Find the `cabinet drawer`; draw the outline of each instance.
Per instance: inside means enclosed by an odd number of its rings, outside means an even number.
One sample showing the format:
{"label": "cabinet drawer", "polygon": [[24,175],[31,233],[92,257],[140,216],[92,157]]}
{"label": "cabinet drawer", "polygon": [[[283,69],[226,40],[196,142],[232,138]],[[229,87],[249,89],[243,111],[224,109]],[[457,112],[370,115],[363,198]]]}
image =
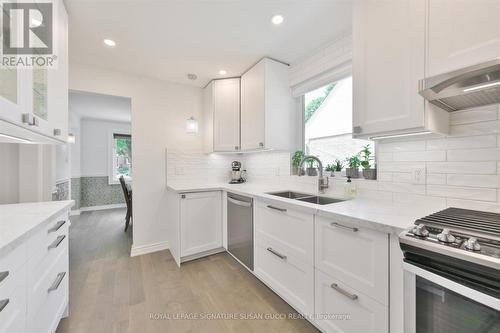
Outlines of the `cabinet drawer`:
{"label": "cabinet drawer", "polygon": [[0,258],[0,299],[9,296],[12,292],[16,283],[17,282],[25,278],[25,274],[26,256],[27,256],[26,249],[26,245],[23,241],[23,243],[16,247],[11,251],[6,254]]}
{"label": "cabinet drawer", "polygon": [[313,263],[313,215],[299,212],[284,208],[277,204],[268,204],[261,202],[257,202],[255,215],[256,239],[263,236],[268,239],[272,239],[280,244],[290,254],[306,262]]}
{"label": "cabinet drawer", "polygon": [[317,217],[315,227],[315,267],[337,278],[345,283],[388,306],[389,262],[389,239],[387,234],[364,228],[360,228],[344,223]]}
{"label": "cabinet drawer", "polygon": [[25,283],[24,266],[21,266],[19,273],[11,292],[8,296],[0,295],[0,305],[4,307],[0,312],[0,333],[22,333],[26,331],[26,298],[24,286]]}
{"label": "cabinet drawer", "polygon": [[316,314],[321,315],[316,318],[316,322],[321,329],[329,333],[373,333],[388,332],[388,308],[338,280],[332,278],[317,269],[315,272],[315,310]]}
{"label": "cabinet drawer", "polygon": [[312,265],[307,265],[280,249],[278,244],[270,242],[259,241],[256,247],[255,272],[258,277],[285,300],[298,311],[304,314],[312,314],[314,311],[314,284],[313,269]]}
{"label": "cabinet drawer", "polygon": [[[58,237],[64,237],[63,242],[68,242],[69,220],[66,213],[63,214],[46,225],[29,239],[27,243],[28,249],[28,260],[31,262],[43,262],[46,256],[54,252],[53,249],[48,248],[56,241]],[[56,247],[60,249],[60,246]]]}
{"label": "cabinet drawer", "polygon": [[[67,249],[62,249],[51,263],[47,263],[47,269],[43,270],[39,270],[41,273],[37,275],[30,275],[28,278],[28,317],[29,321],[33,321],[33,319],[41,310],[40,309],[46,308],[48,303],[51,298],[58,297],[61,293],[67,295],[68,291],[67,286],[69,262]],[[60,273],[65,273],[59,285],[56,290],[49,291],[53,286],[58,284],[59,280],[58,278]],[[52,317],[55,313],[55,309],[53,309]]]}

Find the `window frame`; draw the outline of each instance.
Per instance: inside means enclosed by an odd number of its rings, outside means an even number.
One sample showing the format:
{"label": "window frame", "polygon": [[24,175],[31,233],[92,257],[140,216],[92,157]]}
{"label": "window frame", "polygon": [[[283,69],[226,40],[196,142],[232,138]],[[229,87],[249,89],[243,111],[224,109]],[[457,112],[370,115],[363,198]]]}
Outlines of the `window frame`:
{"label": "window frame", "polygon": [[[108,138],[108,185],[115,185],[120,183],[118,178],[115,179],[115,168],[114,159],[116,154],[115,139],[115,135],[128,136],[132,139],[131,131],[120,129],[112,129],[109,131]],[[132,181],[133,177],[131,175],[127,181]]]}

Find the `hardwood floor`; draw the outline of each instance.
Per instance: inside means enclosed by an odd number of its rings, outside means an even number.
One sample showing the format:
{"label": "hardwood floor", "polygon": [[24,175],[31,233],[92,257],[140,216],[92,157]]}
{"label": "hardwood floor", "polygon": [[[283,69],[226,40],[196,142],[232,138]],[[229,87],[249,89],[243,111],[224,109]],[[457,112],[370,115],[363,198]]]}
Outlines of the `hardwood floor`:
{"label": "hardwood floor", "polygon": [[[130,258],[131,232],[123,233],[125,209],[85,213],[71,219],[70,236],[70,316],[59,324],[57,333],[100,333],[129,332],[133,333],[188,332],[318,332],[310,323],[302,319],[289,319],[288,315],[296,315],[295,311],[268,288],[242,267],[229,254],[219,254],[187,263],[179,269],[168,251],[164,251],[137,257]],[[197,316],[206,318],[210,316],[227,316],[223,319],[185,319],[185,316]],[[286,316],[286,319],[251,319],[259,316]],[[237,318],[245,317],[249,319],[232,319],[231,315]]]}

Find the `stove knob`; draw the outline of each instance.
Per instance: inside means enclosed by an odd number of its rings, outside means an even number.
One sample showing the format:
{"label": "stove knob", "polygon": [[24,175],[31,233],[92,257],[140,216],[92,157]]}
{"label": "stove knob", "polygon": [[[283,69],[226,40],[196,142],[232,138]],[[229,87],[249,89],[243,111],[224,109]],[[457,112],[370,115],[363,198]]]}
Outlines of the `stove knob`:
{"label": "stove knob", "polygon": [[474,251],[478,251],[482,248],[475,237],[470,237],[465,243],[465,248],[468,250]]}
{"label": "stove knob", "polygon": [[451,243],[455,242],[455,237],[451,234],[450,233],[449,229],[443,229],[440,234],[437,235],[437,239],[442,242],[447,243]]}
{"label": "stove knob", "polygon": [[413,234],[420,237],[428,237],[429,233],[429,232],[424,224],[420,224],[416,226],[412,229]]}

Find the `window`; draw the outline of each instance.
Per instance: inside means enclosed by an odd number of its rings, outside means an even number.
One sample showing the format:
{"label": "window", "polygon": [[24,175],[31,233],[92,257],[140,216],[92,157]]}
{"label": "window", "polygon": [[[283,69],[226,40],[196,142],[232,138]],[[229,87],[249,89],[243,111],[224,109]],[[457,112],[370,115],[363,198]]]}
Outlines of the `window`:
{"label": "window", "polygon": [[117,182],[122,175],[126,180],[131,179],[132,175],[132,140],[131,135],[125,134],[121,134],[113,133],[112,168],[112,176],[113,182]]}
{"label": "window", "polygon": [[346,159],[359,153],[365,146],[369,144],[373,155],[374,149],[373,142],[365,140],[357,139],[352,139],[352,77],[349,77],[327,85],[313,91],[308,92],[304,96],[304,121],[305,153],[309,155],[314,155],[320,158],[325,166],[334,163],[336,159],[341,160],[345,166]]}

